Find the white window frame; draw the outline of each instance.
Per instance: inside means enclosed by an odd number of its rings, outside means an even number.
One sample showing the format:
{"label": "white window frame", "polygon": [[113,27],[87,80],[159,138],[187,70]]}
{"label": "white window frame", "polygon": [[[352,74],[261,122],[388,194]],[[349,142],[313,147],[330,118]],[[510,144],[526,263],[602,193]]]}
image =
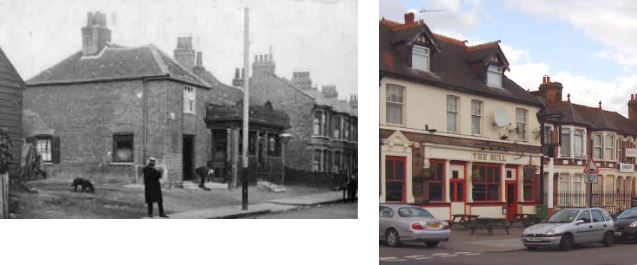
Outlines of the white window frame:
{"label": "white window frame", "polygon": [[503,74],[502,67],[495,65],[489,65],[487,68],[487,85],[491,87],[502,88],[502,81],[503,77],[502,76]]}
{"label": "white window frame", "polygon": [[[457,133],[460,131],[459,128],[459,119],[460,99],[458,96],[452,95],[447,95],[447,131],[451,133]],[[455,124],[450,124],[450,117],[453,116],[455,121]],[[451,107],[454,107],[451,104],[452,101],[455,101],[455,109]],[[453,126],[453,128],[450,127]]]}
{"label": "white window frame", "polygon": [[52,137],[48,136],[44,137],[36,137],[35,140],[36,145],[36,149],[41,156],[42,162],[52,162]]}
{"label": "white window frame", "polygon": [[[471,134],[474,135],[482,135],[482,121],[484,105],[483,101],[475,99],[471,99]],[[479,121],[477,124],[478,128],[477,129],[477,134],[476,131],[474,120],[476,117]],[[475,106],[477,104],[478,108],[476,110]]]}
{"label": "white window frame", "polygon": [[616,149],[615,157],[616,161],[621,162],[622,162],[621,155],[622,157],[622,151],[623,141],[621,136],[617,135],[617,137],[615,141],[615,151]]}
{"label": "white window frame", "polygon": [[[604,134],[598,133],[599,134],[594,134],[591,136],[593,141],[593,150],[592,155],[593,153],[593,159],[598,160],[602,160],[604,159],[603,154],[603,150]],[[597,137],[599,137],[599,142],[596,141]]]}
{"label": "white window frame", "polygon": [[[559,152],[559,156],[565,158],[569,158],[573,156],[572,149],[573,140],[572,139],[572,131],[573,131],[571,127],[565,127],[563,126],[560,130],[560,141]],[[564,135],[569,138],[567,139],[563,139],[562,136]],[[566,143],[568,147],[566,151],[565,148],[563,148]],[[568,152],[565,155],[564,152]]]}
{"label": "white window frame", "polygon": [[[528,110],[523,108],[516,108],[516,136],[517,140],[526,141],[527,139],[527,134],[528,114]],[[522,127],[522,130],[520,130],[520,127]]]}
{"label": "white window frame", "polygon": [[[405,101],[406,97],[405,96],[406,88],[402,86],[393,84],[386,84],[386,99],[385,101],[386,105],[385,112],[386,110],[386,124],[399,125],[404,125],[405,121]],[[400,106],[400,121],[398,122],[393,121],[390,112],[390,105]],[[392,98],[394,95],[393,91],[400,91],[400,95],[398,95],[397,94],[395,99]],[[398,100],[398,96],[400,96],[400,101]]]}
{"label": "white window frame", "polygon": [[[617,135],[608,133],[604,135],[604,154],[603,156],[605,161],[615,161],[614,157],[615,153],[615,142],[616,136]],[[611,157],[606,157],[608,151]],[[612,146],[608,146],[610,142]]]}
{"label": "white window frame", "polygon": [[191,86],[185,86],[183,92],[183,109],[184,113],[192,114],[196,114],[196,88],[195,88]]}
{"label": "white window frame", "polygon": [[430,52],[429,48],[421,45],[417,45],[415,43],[412,47],[412,68],[423,71],[430,71]]}

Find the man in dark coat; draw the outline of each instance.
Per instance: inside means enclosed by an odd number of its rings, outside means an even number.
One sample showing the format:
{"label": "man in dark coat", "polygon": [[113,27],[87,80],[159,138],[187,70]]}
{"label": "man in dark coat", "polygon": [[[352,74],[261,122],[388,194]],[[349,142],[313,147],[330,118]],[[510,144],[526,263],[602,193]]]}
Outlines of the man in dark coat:
{"label": "man in dark coat", "polygon": [[205,166],[199,167],[195,169],[195,171],[196,175],[200,177],[200,183],[199,188],[206,190],[210,190],[206,187],[205,186],[205,182],[209,180],[214,178],[214,170],[212,167],[211,163],[207,163],[207,165]]}
{"label": "man in dark coat", "polygon": [[145,200],[148,206],[148,216],[152,218],[153,214],[153,202],[157,202],[159,210],[159,217],[168,217],[165,213],[163,208],[161,187],[160,180],[162,172],[155,168],[156,159],[150,156],[148,165],[143,169],[145,190]]}

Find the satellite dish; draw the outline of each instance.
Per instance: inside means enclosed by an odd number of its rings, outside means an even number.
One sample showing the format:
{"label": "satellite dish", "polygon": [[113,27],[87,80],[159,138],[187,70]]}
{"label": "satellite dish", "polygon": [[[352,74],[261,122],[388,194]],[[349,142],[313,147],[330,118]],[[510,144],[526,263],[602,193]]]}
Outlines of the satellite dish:
{"label": "satellite dish", "polygon": [[510,123],[509,119],[508,114],[503,108],[498,108],[495,110],[494,117],[495,125],[499,127],[504,127],[509,125]]}

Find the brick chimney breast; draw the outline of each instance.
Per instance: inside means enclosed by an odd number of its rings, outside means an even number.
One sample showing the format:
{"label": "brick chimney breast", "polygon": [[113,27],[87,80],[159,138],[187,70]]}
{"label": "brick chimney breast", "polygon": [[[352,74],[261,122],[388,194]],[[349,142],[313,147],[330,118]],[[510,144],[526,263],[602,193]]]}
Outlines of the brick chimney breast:
{"label": "brick chimney breast", "polygon": [[87,24],[81,29],[82,35],[82,52],[83,56],[87,56],[96,55],[100,53],[107,45],[111,40],[111,31],[107,28],[107,24],[106,15],[100,12],[88,12],[87,15]]}
{"label": "brick chimney breast", "polygon": [[299,72],[295,72],[293,73],[292,82],[294,83],[302,89],[305,90],[313,90],[312,83],[312,81],[310,77],[310,73],[307,71],[301,71]]}
{"label": "brick chimney breast", "polygon": [[338,93],[335,85],[325,85],[327,86],[322,86],[322,92],[323,96],[327,99],[337,99],[338,97]]}
{"label": "brick chimney breast", "polygon": [[632,120],[637,120],[637,95],[635,94],[631,94],[631,98],[628,103],[628,118]]}
{"label": "brick chimney breast", "polygon": [[260,55],[255,55],[255,59],[252,65],[253,71],[253,77],[260,78],[258,77],[263,77],[273,75],[275,74],[275,65],[272,54],[262,54]]}

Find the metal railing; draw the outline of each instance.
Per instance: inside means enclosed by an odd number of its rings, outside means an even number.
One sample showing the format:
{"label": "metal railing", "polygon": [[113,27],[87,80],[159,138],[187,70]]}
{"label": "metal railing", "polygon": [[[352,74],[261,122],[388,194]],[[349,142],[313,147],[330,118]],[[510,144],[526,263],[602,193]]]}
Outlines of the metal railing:
{"label": "metal railing", "polygon": [[588,192],[556,192],[554,195],[554,205],[555,210],[566,208],[589,207],[589,200],[592,196],[592,207],[598,207],[607,210],[612,216],[620,213],[624,210],[631,207],[631,201],[635,195],[631,193],[601,192],[593,192],[590,198]]}

